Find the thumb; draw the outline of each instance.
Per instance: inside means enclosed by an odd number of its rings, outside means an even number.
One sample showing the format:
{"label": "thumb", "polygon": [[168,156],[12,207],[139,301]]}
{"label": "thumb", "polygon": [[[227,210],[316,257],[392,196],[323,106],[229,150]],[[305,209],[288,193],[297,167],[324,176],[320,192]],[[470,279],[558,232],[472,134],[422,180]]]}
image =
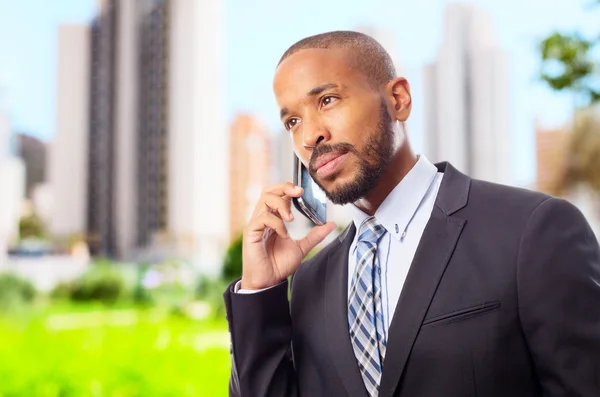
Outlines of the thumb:
{"label": "thumb", "polygon": [[327,222],[326,224],[312,228],[310,232],[302,239],[297,241],[298,245],[302,252],[304,256],[313,248],[322,241],[335,229],[336,225],[334,222]]}

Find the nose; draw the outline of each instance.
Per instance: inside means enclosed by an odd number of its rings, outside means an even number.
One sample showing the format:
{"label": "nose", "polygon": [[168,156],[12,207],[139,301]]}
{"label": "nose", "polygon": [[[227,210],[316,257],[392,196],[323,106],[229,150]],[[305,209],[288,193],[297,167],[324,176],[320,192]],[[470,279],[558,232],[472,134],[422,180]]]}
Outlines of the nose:
{"label": "nose", "polygon": [[303,147],[307,150],[311,150],[321,143],[329,141],[331,137],[329,132],[327,128],[318,120],[314,119],[315,120],[304,120],[302,124],[303,126],[303,133],[302,137],[303,141]]}

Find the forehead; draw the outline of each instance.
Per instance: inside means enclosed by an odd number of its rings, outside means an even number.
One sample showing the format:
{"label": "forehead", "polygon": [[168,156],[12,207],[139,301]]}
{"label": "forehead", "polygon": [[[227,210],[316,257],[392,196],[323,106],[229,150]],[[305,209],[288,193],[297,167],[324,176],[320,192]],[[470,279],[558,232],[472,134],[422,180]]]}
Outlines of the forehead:
{"label": "forehead", "polygon": [[368,85],[365,76],[350,66],[349,55],[345,49],[306,49],[297,52],[285,59],[278,67],[275,73],[273,84],[273,88],[277,101],[280,106],[290,101],[300,99],[299,96],[303,97],[313,88],[325,84],[333,83],[345,87],[353,88]]}

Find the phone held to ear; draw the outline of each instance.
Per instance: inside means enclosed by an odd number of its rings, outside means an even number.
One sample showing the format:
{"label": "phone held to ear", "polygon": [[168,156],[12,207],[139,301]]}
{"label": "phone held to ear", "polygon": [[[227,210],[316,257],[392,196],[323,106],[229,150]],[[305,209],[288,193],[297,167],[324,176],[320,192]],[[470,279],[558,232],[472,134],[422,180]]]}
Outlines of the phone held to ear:
{"label": "phone held to ear", "polygon": [[325,194],[313,179],[306,168],[294,153],[294,168],[293,183],[305,189],[301,197],[292,199],[294,205],[297,210],[313,222],[314,224],[319,226],[325,224],[327,220],[326,218],[327,202]]}

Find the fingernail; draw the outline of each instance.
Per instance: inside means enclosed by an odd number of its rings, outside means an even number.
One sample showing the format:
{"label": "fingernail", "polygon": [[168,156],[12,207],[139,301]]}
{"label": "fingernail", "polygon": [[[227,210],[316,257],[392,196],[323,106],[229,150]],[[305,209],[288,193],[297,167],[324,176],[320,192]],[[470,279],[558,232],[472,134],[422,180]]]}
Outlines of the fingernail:
{"label": "fingernail", "polygon": [[290,213],[289,216],[289,220],[292,221],[294,220],[294,217],[292,213]]}

